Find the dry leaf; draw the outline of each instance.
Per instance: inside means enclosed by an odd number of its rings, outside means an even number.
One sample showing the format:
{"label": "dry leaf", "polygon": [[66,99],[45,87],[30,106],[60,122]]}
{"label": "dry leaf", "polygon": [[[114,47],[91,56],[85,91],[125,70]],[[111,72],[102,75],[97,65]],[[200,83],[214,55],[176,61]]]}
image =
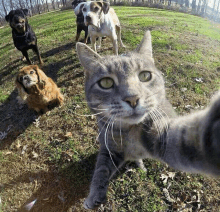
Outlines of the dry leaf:
{"label": "dry leaf", "polygon": [[164,195],[167,201],[170,202],[176,202],[170,197],[169,192],[166,188],[165,188],[163,188]]}
{"label": "dry leaf", "polygon": [[65,137],[70,138],[72,137],[72,133],[70,132],[66,132]]}
{"label": "dry leaf", "polygon": [[32,151],[32,156],[33,158],[37,158],[39,155],[34,151]]}
{"label": "dry leaf", "polygon": [[26,145],[24,146],[23,146],[21,154],[23,155],[26,151],[27,149],[27,145]]}

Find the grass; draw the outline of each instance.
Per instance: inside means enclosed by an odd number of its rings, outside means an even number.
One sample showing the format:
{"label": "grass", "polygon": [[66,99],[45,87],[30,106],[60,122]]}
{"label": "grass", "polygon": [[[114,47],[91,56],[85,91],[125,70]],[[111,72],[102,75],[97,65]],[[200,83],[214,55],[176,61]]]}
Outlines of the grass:
{"label": "grass", "polygon": [[[65,103],[62,107],[53,109],[49,114],[45,114],[39,117],[25,105],[20,107],[16,102],[17,93],[14,82],[18,70],[26,64],[20,60],[21,53],[15,49],[11,36],[11,30],[8,26],[0,29],[0,152],[0,211],[9,212],[26,210],[25,206],[33,200],[37,200],[31,211],[43,212],[64,211],[84,211],[82,204],[89,190],[89,184],[94,169],[95,161],[99,146],[96,140],[97,134],[97,126],[94,118],[81,116],[89,113],[85,100],[83,71],[75,51],[75,44],[76,26],[74,14],[72,10],[37,15],[28,19],[37,36],[39,48],[44,62],[43,71],[57,83],[65,97]],[[177,12],[141,7],[119,7],[114,7],[122,25],[122,39],[128,49],[119,49],[120,53],[134,49],[141,40],[145,30],[150,29],[152,33],[154,58],[157,66],[162,72],[164,76],[169,100],[180,114],[189,113],[190,109],[202,108],[207,105],[213,93],[219,89],[220,65],[220,29],[219,25],[199,17]],[[145,164],[148,169],[147,173],[137,169],[133,163],[129,163],[111,180],[108,192],[108,200],[106,204],[100,207],[97,211],[149,211],[177,211],[187,207],[189,211],[219,211],[220,187],[220,181],[199,175],[192,175],[176,171],[154,160],[145,160]],[[102,55],[112,54],[112,43],[107,39],[98,52]],[[34,63],[38,63],[36,56],[29,50],[30,58]],[[168,180],[164,182],[164,176]],[[167,196],[166,188],[170,197]]]}

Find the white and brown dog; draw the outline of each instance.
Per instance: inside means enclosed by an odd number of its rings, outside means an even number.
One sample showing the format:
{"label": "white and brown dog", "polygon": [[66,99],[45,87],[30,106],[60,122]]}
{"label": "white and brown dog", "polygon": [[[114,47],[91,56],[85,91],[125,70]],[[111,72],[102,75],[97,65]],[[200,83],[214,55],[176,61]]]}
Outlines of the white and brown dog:
{"label": "white and brown dog", "polygon": [[88,25],[88,32],[90,36],[91,40],[91,44],[94,51],[96,51],[96,38],[99,37],[99,47],[101,44],[101,40],[103,36],[107,36],[108,37],[112,40],[113,44],[113,50],[116,55],[118,55],[118,45],[117,38],[119,42],[121,47],[125,47],[122,42],[121,37],[121,28],[119,20],[113,8],[110,8],[110,4],[108,2],[96,1],[98,2],[92,1],[86,1],[88,2],[83,2],[79,4],[78,5],[74,10],[76,15],[82,12],[84,17],[84,22],[87,27]]}

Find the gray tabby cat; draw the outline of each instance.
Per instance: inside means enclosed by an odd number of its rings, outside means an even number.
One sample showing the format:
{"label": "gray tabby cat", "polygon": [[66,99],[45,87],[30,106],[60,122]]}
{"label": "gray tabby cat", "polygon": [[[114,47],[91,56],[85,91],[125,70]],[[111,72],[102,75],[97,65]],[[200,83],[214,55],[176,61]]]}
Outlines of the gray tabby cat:
{"label": "gray tabby cat", "polygon": [[156,69],[152,55],[151,33],[147,31],[139,46],[135,51],[122,56],[110,56],[102,57],[85,45],[81,43],[77,43],[77,52],[81,63],[85,69],[85,90],[88,104],[92,112],[96,114],[100,133],[99,138],[100,144],[100,148],[95,169],[90,188],[90,192],[84,203],[84,208],[91,209],[105,202],[107,189],[110,179],[115,172],[128,160],[136,161],[142,169],[144,168],[142,158],[154,158],[166,163],[175,168],[187,172],[200,173],[218,176],[220,175],[220,93],[215,97],[210,106],[206,109],[193,114],[182,117],[176,117],[175,113],[171,105],[166,98],[165,94],[164,81],[160,71]]}

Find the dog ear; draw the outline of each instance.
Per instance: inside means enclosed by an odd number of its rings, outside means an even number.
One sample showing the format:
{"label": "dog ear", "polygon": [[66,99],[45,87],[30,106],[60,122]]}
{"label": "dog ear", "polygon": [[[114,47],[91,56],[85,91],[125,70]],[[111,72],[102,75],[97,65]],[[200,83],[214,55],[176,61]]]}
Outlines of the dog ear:
{"label": "dog ear", "polygon": [[31,65],[31,68],[35,70],[38,76],[38,83],[39,87],[41,90],[45,88],[46,83],[47,79],[48,78],[44,72],[40,69],[39,68],[37,65]]}
{"label": "dog ear", "polygon": [[23,12],[25,16],[28,16],[29,11],[27,10],[29,9],[22,9]]}
{"label": "dog ear", "polygon": [[74,11],[76,16],[80,14],[81,13],[85,3],[83,2],[79,4],[78,3],[77,7],[75,7]]}
{"label": "dog ear", "polygon": [[109,2],[99,2],[102,3],[102,9],[105,15],[106,14],[107,14],[110,8],[110,6]]}
{"label": "dog ear", "polygon": [[28,93],[27,89],[25,88],[23,84],[19,78],[21,76],[17,75],[15,83],[18,90],[19,97],[20,95],[23,100],[23,95],[24,93]]}

